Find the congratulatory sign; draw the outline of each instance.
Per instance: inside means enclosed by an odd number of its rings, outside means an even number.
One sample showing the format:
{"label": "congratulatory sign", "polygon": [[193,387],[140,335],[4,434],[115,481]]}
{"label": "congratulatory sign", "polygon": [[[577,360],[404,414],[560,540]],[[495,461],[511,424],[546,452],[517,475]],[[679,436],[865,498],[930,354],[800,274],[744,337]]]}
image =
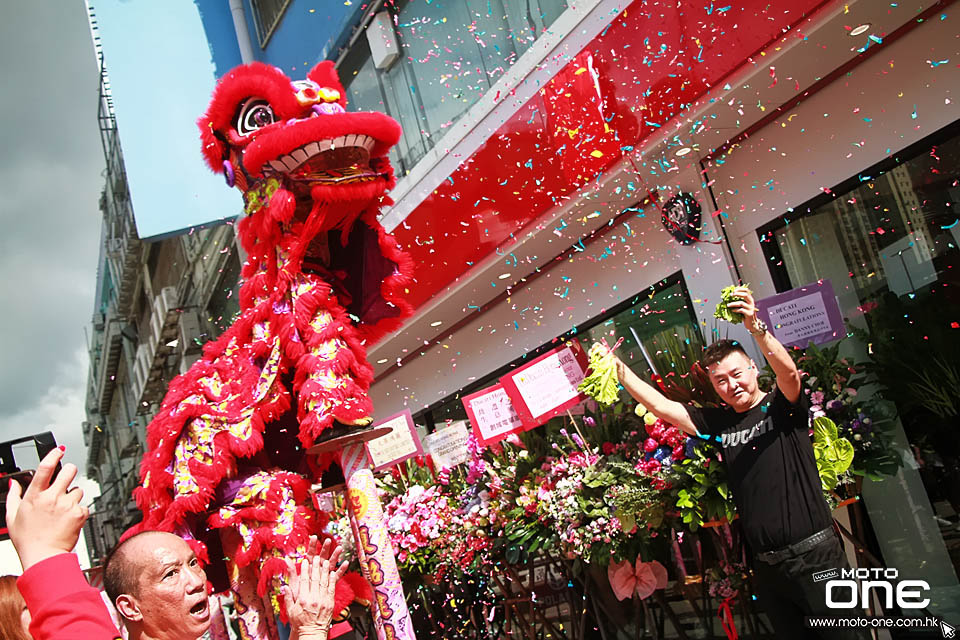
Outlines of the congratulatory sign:
{"label": "congratulatory sign", "polygon": [[759,315],[765,320],[774,336],[786,347],[806,347],[809,343],[820,344],[843,338],[847,333],[831,283],[827,279],[756,301]]}

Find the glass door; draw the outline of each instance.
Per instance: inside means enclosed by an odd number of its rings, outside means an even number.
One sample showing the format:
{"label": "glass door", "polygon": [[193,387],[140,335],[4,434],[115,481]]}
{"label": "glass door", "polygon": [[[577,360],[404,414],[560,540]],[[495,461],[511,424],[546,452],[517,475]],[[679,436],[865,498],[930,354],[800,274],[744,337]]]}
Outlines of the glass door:
{"label": "glass door", "polygon": [[888,425],[905,464],[895,477],[863,483],[863,498],[886,566],[898,569],[902,578],[927,580],[933,589],[930,611],[949,620],[960,619],[960,465],[960,209],[960,122],[833,190],[833,194],[797,208],[798,214],[787,222],[782,219],[758,231],[770,264],[778,264],[773,277],[781,290],[825,279],[831,280],[851,337],[843,346],[855,360],[870,362],[876,379],[872,392],[894,403],[897,417]]}

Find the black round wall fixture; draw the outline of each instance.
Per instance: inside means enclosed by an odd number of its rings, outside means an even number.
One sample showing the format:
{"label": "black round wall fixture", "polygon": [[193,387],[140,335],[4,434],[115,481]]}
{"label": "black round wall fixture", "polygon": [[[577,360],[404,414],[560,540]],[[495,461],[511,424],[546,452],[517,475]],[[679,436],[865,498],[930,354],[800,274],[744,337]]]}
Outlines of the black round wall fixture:
{"label": "black round wall fixture", "polygon": [[693,244],[698,240],[701,229],[701,208],[698,202],[691,194],[681,192],[670,198],[661,208],[662,222],[665,228],[678,243],[685,245]]}

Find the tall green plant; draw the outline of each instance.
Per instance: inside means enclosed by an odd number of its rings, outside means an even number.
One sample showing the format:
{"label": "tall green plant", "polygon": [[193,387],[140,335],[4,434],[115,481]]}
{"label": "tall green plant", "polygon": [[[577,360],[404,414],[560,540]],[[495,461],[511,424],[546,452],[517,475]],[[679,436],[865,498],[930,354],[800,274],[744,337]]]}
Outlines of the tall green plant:
{"label": "tall green plant", "polygon": [[840,436],[836,424],[827,417],[819,417],[814,420],[813,446],[823,491],[830,492],[840,484],[841,476],[846,473],[854,459],[854,448],[850,441]]}
{"label": "tall green plant", "polygon": [[914,403],[942,418],[956,418],[960,407],[960,369],[956,361],[950,362],[943,356],[938,356],[929,361],[928,367],[922,370],[910,369],[913,379],[907,386],[913,398]]}

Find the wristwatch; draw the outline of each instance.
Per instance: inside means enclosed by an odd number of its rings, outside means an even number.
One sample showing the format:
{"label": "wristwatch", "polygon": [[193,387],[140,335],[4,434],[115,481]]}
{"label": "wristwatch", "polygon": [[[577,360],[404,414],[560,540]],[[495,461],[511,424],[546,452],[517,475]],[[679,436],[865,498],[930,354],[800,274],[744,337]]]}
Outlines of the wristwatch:
{"label": "wristwatch", "polygon": [[763,320],[757,319],[755,321],[755,330],[751,330],[750,333],[758,338],[768,332],[768,326]]}

